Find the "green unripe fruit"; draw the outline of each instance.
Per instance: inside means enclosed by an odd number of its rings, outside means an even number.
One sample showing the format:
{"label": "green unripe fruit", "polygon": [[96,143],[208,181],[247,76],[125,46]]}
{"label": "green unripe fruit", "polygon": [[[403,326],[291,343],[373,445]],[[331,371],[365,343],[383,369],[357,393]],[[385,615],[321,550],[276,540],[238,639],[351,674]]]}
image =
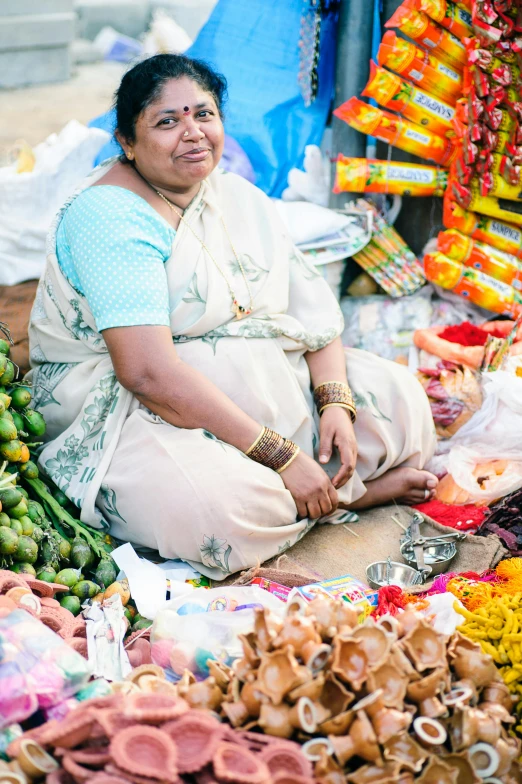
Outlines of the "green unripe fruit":
{"label": "green unripe fruit", "polygon": [[9,355],[11,347],[9,342],[3,339],[0,339],[0,354],[1,354],[7,357]]}
{"label": "green unripe fruit", "polygon": [[44,533],[43,529],[39,526],[35,525],[31,534],[31,538],[38,544],[43,540]]}
{"label": "green unripe fruit", "polygon": [[3,526],[10,527],[11,523],[11,521],[8,515],[4,512],[0,512],[0,526]]}
{"label": "green unripe fruit", "polygon": [[27,407],[31,401],[32,397],[31,393],[28,388],[24,387],[16,387],[12,392],[11,396],[12,398],[12,406],[17,409],[21,410]]}
{"label": "green unripe fruit", "polygon": [[36,575],[37,579],[47,582],[52,583],[54,582],[56,576],[56,572],[48,563],[38,571]]}
{"label": "green unripe fruit", "polygon": [[86,580],[80,580],[72,589],[72,594],[82,600],[93,598],[96,594],[100,592],[100,587],[92,581]]}
{"label": "green unripe fruit", "polygon": [[37,479],[39,475],[39,470],[37,466],[33,461],[30,460],[25,463],[21,465],[19,469],[20,475],[27,479]]}
{"label": "green unripe fruit", "polygon": [[22,535],[18,537],[18,543],[16,551],[13,555],[14,560],[19,562],[32,564],[36,562],[38,555],[38,547],[35,541],[30,537]]}
{"label": "green unripe fruit", "polygon": [[0,553],[3,555],[13,555],[17,550],[19,537],[12,529],[1,525],[0,530]]}
{"label": "green unripe fruit", "polygon": [[24,429],[30,434],[39,437],[43,436],[45,434],[46,426],[43,416],[38,412],[33,409],[25,409],[23,413],[23,417],[25,425]]}
{"label": "green unripe fruit", "polygon": [[74,586],[80,581],[81,577],[80,570],[72,569],[73,568],[68,568],[60,571],[56,576],[54,582],[58,584],[67,586],[68,588],[72,588]]}
{"label": "green unripe fruit", "polygon": [[36,571],[33,565],[30,563],[19,562],[14,564],[10,569],[12,571],[19,574],[26,574],[36,578]]}
{"label": "green unripe fruit", "polygon": [[74,616],[78,615],[81,609],[81,603],[79,598],[74,595],[69,596],[63,596],[60,601],[61,607],[66,609],[70,611]]}
{"label": "green unripe fruit", "polygon": [[7,360],[6,368],[1,376],[2,384],[7,386],[13,382],[17,374],[14,364],[9,360]]}
{"label": "green unripe fruit", "polygon": [[19,518],[20,523],[22,524],[23,534],[27,536],[32,536],[33,531],[35,527],[35,525],[32,521],[28,515],[24,515],[23,517]]}
{"label": "green unripe fruit", "polygon": [[11,529],[15,531],[18,535],[22,535],[23,533],[23,527],[21,523],[18,519],[11,519],[10,521],[10,525]]}
{"label": "green unripe fruit", "polygon": [[0,441],[5,442],[9,442],[17,439],[18,434],[16,426],[13,421],[6,417],[4,411],[4,415],[0,419]]}
{"label": "green unripe fruit", "polygon": [[22,496],[22,500],[15,506],[9,509],[9,517],[19,519],[27,514],[28,510],[27,501]]}
{"label": "green unripe fruit", "polygon": [[10,509],[18,505],[24,498],[17,488],[5,488],[0,491],[0,500],[3,509]]}

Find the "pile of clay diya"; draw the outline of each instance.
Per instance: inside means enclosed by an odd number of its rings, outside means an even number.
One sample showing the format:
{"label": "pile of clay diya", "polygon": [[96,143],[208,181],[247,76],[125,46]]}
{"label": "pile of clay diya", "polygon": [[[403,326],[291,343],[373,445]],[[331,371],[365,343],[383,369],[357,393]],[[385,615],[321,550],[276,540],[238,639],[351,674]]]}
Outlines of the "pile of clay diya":
{"label": "pile of clay diya", "polygon": [[298,739],[307,758],[314,764],[314,777],[325,784],[347,781],[356,784],[373,784],[422,782],[426,784],[472,784],[486,779],[491,784],[521,782],[520,741],[513,734],[513,700],[491,657],[483,653],[480,646],[456,632],[449,638],[439,633],[422,616],[410,611],[360,622],[354,609],[348,604],[318,597],[308,604],[299,602],[290,605],[284,621],[257,609],[254,632],[242,637],[243,656],[229,668],[209,661],[211,675],[206,681],[191,683],[187,675],[178,686],[178,692],[191,706],[210,709],[238,730],[259,731],[271,736]]}
{"label": "pile of clay diya", "polygon": [[191,709],[185,700],[172,694],[147,693],[140,690],[131,694],[113,694],[82,703],[62,721],[50,721],[16,739],[6,750],[11,759],[9,782],[21,782],[46,777],[46,784],[115,784],[176,784],[181,781],[232,784],[308,784],[314,783],[312,764],[304,755],[297,743],[267,737],[261,734],[236,731],[209,712]]}
{"label": "pile of clay diya", "polygon": [[15,610],[22,609],[38,619],[46,626],[56,633],[73,648],[86,657],[87,653],[86,626],[84,619],[80,616],[76,617],[67,609],[61,606],[58,599],[62,593],[68,592],[68,587],[60,585],[48,583],[28,575],[20,575],[8,570],[0,570],[0,619],[5,617]]}

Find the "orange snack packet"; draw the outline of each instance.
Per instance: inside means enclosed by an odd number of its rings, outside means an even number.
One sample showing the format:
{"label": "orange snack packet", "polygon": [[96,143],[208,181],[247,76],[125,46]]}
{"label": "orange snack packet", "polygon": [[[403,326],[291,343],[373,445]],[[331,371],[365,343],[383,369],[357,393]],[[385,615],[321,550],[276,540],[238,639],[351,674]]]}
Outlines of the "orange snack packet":
{"label": "orange snack packet", "polygon": [[447,189],[443,202],[443,223],[446,228],[454,228],[476,240],[483,242],[518,258],[522,260],[522,229],[517,226],[492,218],[465,210],[454,201]]}
{"label": "orange snack packet", "polygon": [[434,54],[449,65],[458,70],[462,70],[467,61],[466,49],[461,41],[445,29],[430,19],[428,15],[415,9],[417,0],[403,0],[402,4],[398,7],[392,16],[385,24],[385,28],[398,28],[407,36],[417,42],[424,48]]}
{"label": "orange snack packet", "polygon": [[452,122],[455,116],[455,109],[440,99],[403,80],[398,76],[370,61],[370,78],[362,93],[363,96],[371,97],[378,103],[398,113],[438,135],[451,137],[455,135]]}
{"label": "orange snack packet", "polygon": [[429,281],[465,298],[476,305],[490,311],[510,316],[515,319],[522,316],[522,296],[513,287],[495,279],[479,271],[469,268],[439,252],[425,254],[423,263],[426,277]]}
{"label": "orange snack packet", "polygon": [[334,110],[334,115],[348,123],[352,127],[361,132],[370,135],[410,153],[442,165],[449,165],[457,156],[458,150],[449,139],[445,139],[405,119],[365,103],[354,97]]}
{"label": "orange snack packet", "polygon": [[437,240],[437,249],[449,258],[488,275],[512,286],[518,290],[522,290],[522,265],[515,256],[511,255],[463,234],[456,229],[449,229],[439,233]]}
{"label": "orange snack packet", "polygon": [[472,35],[472,20],[471,13],[461,8],[455,3],[450,0],[416,0],[416,8],[427,15],[458,38],[462,39]]}
{"label": "orange snack packet", "polygon": [[380,45],[377,58],[379,65],[384,66],[406,78],[427,92],[442,99],[453,106],[462,94],[463,80],[461,72],[449,66],[417,46],[413,43],[399,37],[393,31],[389,31],[384,34]]}
{"label": "orange snack packet", "polygon": [[347,157],[339,155],[336,167],[336,176],[334,188],[334,193],[346,192],[395,194],[413,196],[442,196],[447,183],[447,171],[433,166],[429,166],[420,164]]}

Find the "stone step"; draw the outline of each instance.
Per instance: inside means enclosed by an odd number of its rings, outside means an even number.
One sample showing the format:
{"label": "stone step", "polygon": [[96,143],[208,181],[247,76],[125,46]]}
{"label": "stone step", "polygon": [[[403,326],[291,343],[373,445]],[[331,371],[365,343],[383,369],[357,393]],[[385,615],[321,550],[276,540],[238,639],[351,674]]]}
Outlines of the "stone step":
{"label": "stone step", "polygon": [[70,54],[68,46],[38,48],[14,51],[0,51],[0,89],[18,88],[28,85],[64,81],[70,78]]}
{"label": "stone step", "polygon": [[0,17],[0,51],[25,50],[34,48],[53,47],[67,44],[74,38],[75,22],[75,13],[57,13],[55,14],[28,15]]}
{"label": "stone step", "polygon": [[74,0],[38,0],[38,3],[33,0],[0,0],[0,17],[4,16],[19,15],[30,15],[36,13],[39,15],[50,13],[60,13],[73,12],[74,8]]}
{"label": "stone step", "polygon": [[75,0],[75,8],[78,14],[77,37],[93,40],[103,27],[110,26],[120,33],[136,38],[143,34],[148,28],[150,17],[150,0]]}

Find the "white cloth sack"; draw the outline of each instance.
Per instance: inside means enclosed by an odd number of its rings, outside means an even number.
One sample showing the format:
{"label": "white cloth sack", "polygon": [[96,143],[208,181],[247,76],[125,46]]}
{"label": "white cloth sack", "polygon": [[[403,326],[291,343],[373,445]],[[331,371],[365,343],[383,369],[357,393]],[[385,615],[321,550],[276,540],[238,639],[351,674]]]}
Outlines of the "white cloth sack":
{"label": "white cloth sack", "polygon": [[46,236],[55,215],[66,199],[91,170],[96,155],[109,139],[110,135],[101,129],[89,128],[72,119],[59,134],[53,134],[34,149],[36,162],[33,172],[17,174],[15,165],[0,168],[0,285],[13,285],[26,280],[39,278],[44,269],[46,257],[45,246]]}

